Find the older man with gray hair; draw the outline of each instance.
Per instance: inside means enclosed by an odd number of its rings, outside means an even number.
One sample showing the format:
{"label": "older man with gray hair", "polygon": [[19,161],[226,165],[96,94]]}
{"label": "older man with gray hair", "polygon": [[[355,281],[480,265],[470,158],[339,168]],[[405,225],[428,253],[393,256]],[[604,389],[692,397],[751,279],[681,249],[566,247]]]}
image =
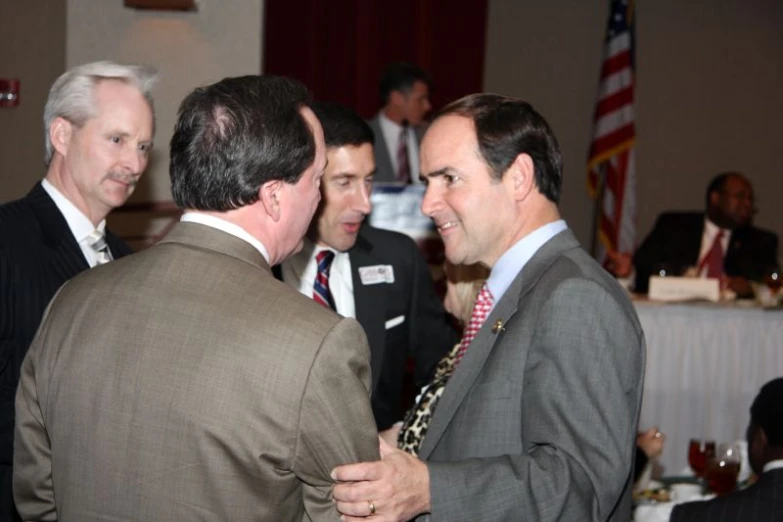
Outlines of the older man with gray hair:
{"label": "older man with gray hair", "polygon": [[14,399],[22,362],[48,303],[60,286],[79,272],[131,253],[129,247],[105,229],[105,218],[111,210],[124,204],[133,191],[147,165],[154,132],[153,104],[150,90],[157,76],[153,68],[102,61],[78,66],[62,74],[52,86],[44,113],[46,175],[24,198],[0,206],[0,520],[18,520],[12,497],[12,466],[14,415]]}

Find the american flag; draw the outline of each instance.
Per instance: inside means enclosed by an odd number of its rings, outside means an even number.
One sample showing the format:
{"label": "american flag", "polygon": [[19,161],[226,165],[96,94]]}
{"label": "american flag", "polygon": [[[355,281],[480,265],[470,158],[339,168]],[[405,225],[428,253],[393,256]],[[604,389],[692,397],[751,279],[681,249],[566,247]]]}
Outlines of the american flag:
{"label": "american flag", "polygon": [[605,263],[607,250],[632,253],[635,247],[636,223],[636,195],[634,102],[634,0],[611,0],[610,13],[604,47],[603,60],[594,119],[593,137],[588,160],[588,189],[592,197],[597,200],[593,254],[600,262]]}

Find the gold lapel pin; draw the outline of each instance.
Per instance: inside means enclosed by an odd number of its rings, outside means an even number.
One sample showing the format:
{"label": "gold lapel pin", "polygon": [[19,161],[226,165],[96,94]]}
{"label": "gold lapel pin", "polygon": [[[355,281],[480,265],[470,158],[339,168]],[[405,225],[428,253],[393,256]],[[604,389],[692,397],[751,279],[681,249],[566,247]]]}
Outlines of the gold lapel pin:
{"label": "gold lapel pin", "polygon": [[492,328],[492,333],[496,334],[504,329],[504,324],[502,319],[497,319]]}

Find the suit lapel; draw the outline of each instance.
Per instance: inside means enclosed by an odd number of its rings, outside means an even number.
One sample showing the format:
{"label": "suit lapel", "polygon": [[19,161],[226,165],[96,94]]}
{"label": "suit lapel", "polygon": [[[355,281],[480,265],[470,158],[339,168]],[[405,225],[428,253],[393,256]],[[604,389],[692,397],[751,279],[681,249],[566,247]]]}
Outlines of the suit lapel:
{"label": "suit lapel", "polygon": [[688,238],[686,242],[682,246],[684,254],[684,268],[687,266],[697,266],[700,260],[699,257],[701,248],[701,244],[704,232],[705,220],[704,214],[697,214],[688,226],[688,230],[682,236]]}
{"label": "suit lapel", "polygon": [[499,322],[504,326],[514,317],[521,302],[550,265],[564,252],[580,245],[569,229],[558,234],[543,245],[523,268],[497,303],[472,342],[448,383],[438,404],[418,455],[424,460],[431,454],[448,427],[454,415],[479,376],[496,343],[505,336],[505,328],[495,326]]}
{"label": "suit lapel", "polygon": [[378,265],[382,263],[372,255],[372,244],[360,233],[353,248],[348,251],[351,267],[356,318],[364,329],[367,336],[371,351],[372,389],[376,388],[380,375],[385,348],[386,284],[364,285],[359,274],[359,267]]}
{"label": "suit lapel", "polygon": [[113,259],[118,259],[127,255],[134,253],[134,251],[123,241],[108,230],[105,231],[106,236],[106,240],[112,255]]}
{"label": "suit lapel", "polygon": [[89,265],[79,245],[71,232],[65,219],[54,202],[39,181],[27,196],[37,219],[45,244],[52,249],[52,256],[51,269],[63,281],[71,278],[76,274],[88,269]]}
{"label": "suit lapel", "polygon": [[375,136],[374,148],[375,154],[377,171],[375,181],[387,182],[396,181],[390,155],[380,123],[380,113],[375,118],[370,121],[370,125],[374,132]]}

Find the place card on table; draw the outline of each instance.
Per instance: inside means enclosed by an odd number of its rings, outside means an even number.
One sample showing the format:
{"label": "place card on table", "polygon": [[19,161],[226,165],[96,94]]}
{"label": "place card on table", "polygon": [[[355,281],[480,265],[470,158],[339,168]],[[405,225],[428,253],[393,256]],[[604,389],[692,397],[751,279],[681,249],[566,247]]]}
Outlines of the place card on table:
{"label": "place card on table", "polygon": [[720,284],[718,279],[686,277],[676,277],[668,276],[664,277],[656,276],[651,276],[649,282],[649,290],[648,295],[649,299],[663,301],[680,301],[697,300],[701,299],[716,302],[720,300]]}

